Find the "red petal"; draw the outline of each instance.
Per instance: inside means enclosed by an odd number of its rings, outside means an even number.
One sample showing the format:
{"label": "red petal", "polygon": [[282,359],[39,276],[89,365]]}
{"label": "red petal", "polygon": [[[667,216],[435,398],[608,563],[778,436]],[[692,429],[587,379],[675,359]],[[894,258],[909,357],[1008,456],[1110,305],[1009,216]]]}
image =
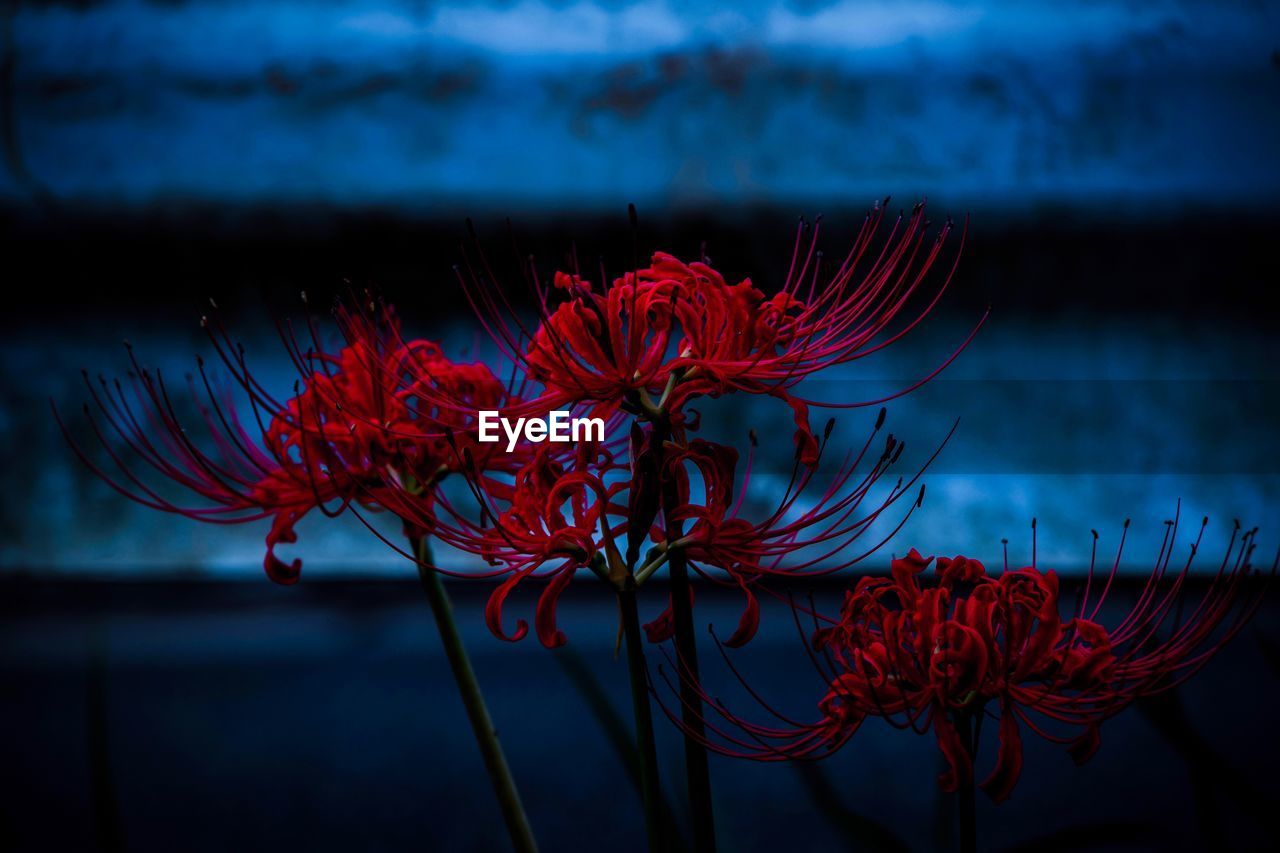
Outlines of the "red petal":
{"label": "red petal", "polygon": [[939,784],[943,791],[954,792],[959,788],[961,781],[971,779],[973,770],[972,761],[950,717],[945,712],[935,711],[933,723],[939,747],[948,765],[948,770],[938,776]]}
{"label": "red petal", "polygon": [[303,513],[290,509],[278,513],[274,516],[271,528],[266,538],[267,549],[264,561],[264,568],[270,580],[283,585],[292,585],[299,579],[302,563],[299,557],[287,564],[274,554],[274,547],[281,542],[291,544],[297,542],[297,535],[293,528]]}
{"label": "red petal", "polygon": [[1011,793],[1019,778],[1022,767],[1022,746],[1016,718],[1011,707],[1007,703],[1002,709],[999,730],[999,743],[997,763],[991,773],[981,784],[982,789],[996,803],[1003,802]]}
{"label": "red petal", "polygon": [[540,642],[547,648],[555,648],[566,644],[566,636],[556,626],[556,611],[559,596],[572,580],[575,572],[574,568],[568,568],[556,575],[540,595],[535,612],[535,629]]}
{"label": "red petal", "polygon": [[1092,757],[1100,745],[1100,726],[1096,724],[1090,724],[1081,735],[1072,742],[1068,748],[1068,752],[1076,765],[1082,765]]}
{"label": "red petal", "polygon": [[796,428],[793,439],[798,451],[800,462],[807,467],[813,467],[817,465],[819,454],[819,448],[818,443],[810,427],[808,407],[806,403],[783,392],[775,392],[774,396],[777,396],[786,401],[792,409]]}
{"label": "red petal", "polygon": [[[669,603],[666,609],[654,620],[642,626],[645,632],[648,641],[652,643],[660,643],[672,638],[675,631],[673,605],[669,597]],[[690,586],[689,596],[691,607],[694,602],[694,591]]]}
{"label": "red petal", "polygon": [[502,625],[502,608],[507,597],[517,584],[525,578],[532,570],[530,569],[512,576],[502,583],[491,595],[485,607],[485,622],[492,633],[500,639],[512,642],[519,641],[527,635],[528,629],[527,621],[521,619],[517,620],[516,632],[509,636],[504,632]]}
{"label": "red petal", "polygon": [[746,605],[735,631],[725,642],[726,646],[735,648],[743,646],[754,637],[758,629],[760,618],[760,610],[758,601],[748,586],[743,580],[739,579],[739,583],[747,599]]}
{"label": "red petal", "polygon": [[671,604],[654,620],[643,625],[647,640],[651,643],[660,643],[670,639],[674,636],[674,616]]}

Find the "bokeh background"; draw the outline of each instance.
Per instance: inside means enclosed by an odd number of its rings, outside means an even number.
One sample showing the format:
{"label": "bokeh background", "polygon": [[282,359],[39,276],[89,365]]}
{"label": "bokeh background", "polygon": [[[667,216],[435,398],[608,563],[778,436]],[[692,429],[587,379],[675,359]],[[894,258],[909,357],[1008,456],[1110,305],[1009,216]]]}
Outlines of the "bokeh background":
{"label": "bokeh background", "polygon": [[[1107,550],[1131,516],[1128,568],[1136,578],[1154,557],[1166,517],[1210,518],[1208,551],[1225,544],[1233,519],[1261,526],[1264,556],[1280,541],[1279,348],[1275,334],[1280,168],[1280,8],[1266,2],[743,2],[726,8],[698,2],[102,2],[0,5],[0,236],[5,275],[0,352],[0,670],[0,846],[15,849],[494,849],[503,843],[488,791],[409,567],[353,524],[317,519],[300,527],[305,583],[277,589],[261,576],[262,529],[204,527],[132,507],[77,465],[53,423],[49,401],[74,416],[84,399],[79,371],[122,373],[127,337],[145,362],[180,377],[208,347],[197,321],[214,296],[264,379],[284,393],[294,380],[270,322],[351,286],[375,285],[399,304],[412,333],[442,337],[454,351],[485,353],[452,275],[470,216],[500,267],[517,257],[505,230],[550,273],[571,249],[621,271],[633,246],[709,256],[727,273],[769,287],[785,274],[798,217],[823,214],[823,247],[838,253],[876,199],[969,220],[960,267],[940,310],[897,348],[823,381],[814,394],[834,400],[877,396],[938,364],[990,305],[989,323],[941,379],[890,407],[888,426],[910,444],[905,462],[921,463],[960,417],[960,427],[928,474],[929,499],[893,546],[999,560],[1001,538],[1023,560],[1036,516],[1042,562],[1079,577],[1095,528]],[[1271,605],[1222,657],[1178,695],[1109,723],[1101,755],[1079,771],[1057,750],[1038,743],[1014,800],[979,816],[990,849],[1262,847],[1275,805],[1277,624]],[[569,652],[497,643],[478,624],[484,585],[453,585],[479,667],[544,848],[641,847],[639,813],[609,709],[627,719],[612,601],[583,582],[564,606]],[[818,769],[714,764],[724,849],[948,849],[949,803],[935,792],[933,743],[885,728],[870,731]],[[799,643],[784,613],[770,612],[747,658],[757,678],[801,714],[816,700],[816,682],[793,673]],[[721,400],[718,422],[765,437],[751,504],[768,507],[791,460],[787,411]],[[835,438],[855,442],[875,411],[841,414]],[[679,812],[679,743],[664,731],[664,761]],[[732,625],[738,603],[706,591],[708,618]],[[626,204],[640,208],[639,233],[629,230]]]}

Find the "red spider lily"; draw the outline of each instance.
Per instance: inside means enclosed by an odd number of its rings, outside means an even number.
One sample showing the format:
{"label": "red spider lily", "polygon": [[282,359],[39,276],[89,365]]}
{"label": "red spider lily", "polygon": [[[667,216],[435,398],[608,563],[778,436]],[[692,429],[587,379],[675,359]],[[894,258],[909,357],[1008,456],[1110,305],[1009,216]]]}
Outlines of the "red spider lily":
{"label": "red spider lily", "polygon": [[[616,501],[620,486],[606,484],[609,473],[618,469],[607,450],[593,442],[584,442],[576,448],[576,465],[566,463],[548,446],[542,445],[508,483],[473,467],[469,477],[479,510],[479,519],[456,502],[440,496],[431,520],[433,535],[441,542],[480,556],[498,568],[493,574],[508,576],[491,595],[485,611],[486,623],[496,637],[515,642],[528,634],[528,624],[521,619],[510,634],[503,627],[503,608],[508,597],[523,582],[531,578],[550,580],[539,599],[535,624],[539,640],[549,648],[565,644],[566,638],[556,625],[557,600],[579,568],[588,567],[598,571],[607,555],[617,555],[613,540],[624,524],[625,506]],[[414,504],[392,504],[412,524]],[[473,463],[469,452],[461,453],[466,465]]]}
{"label": "red spider lily", "polygon": [[[697,396],[740,392],[778,396],[795,409],[796,439],[806,464],[813,464],[818,446],[807,422],[810,404],[848,408],[879,404],[915,389],[946,367],[967,344],[977,329],[933,371],[909,387],[880,400],[820,404],[794,395],[795,385],[816,372],[868,356],[896,342],[920,323],[945,292],[956,266],[954,261],[924,305],[896,329],[937,261],[953,225],[948,221],[931,240],[923,203],[905,217],[900,215],[879,250],[872,249],[884,215],[879,205],[869,214],[846,257],[834,270],[824,269],[815,226],[807,244],[801,227],[788,274],[778,291],[769,297],[748,279],[732,285],[706,259],[689,263],[663,252],[655,253],[647,267],[595,285],[578,271],[556,273],[549,291],[530,268],[528,279],[541,320],[533,332],[524,325],[486,265],[468,266],[458,276],[488,333],[522,374],[546,388],[530,405],[545,410],[575,405],[590,405],[598,416],[607,416],[622,408],[640,415],[656,408],[679,422],[684,403]],[[564,300],[552,308],[552,292]]]}
{"label": "red spider lily", "polygon": [[[212,380],[202,359],[198,361],[199,382],[187,376],[190,401],[200,412],[197,419],[182,415],[161,374],[143,369],[129,349],[133,369],[125,381],[86,381],[94,406],[84,406],[93,432],[112,464],[106,468],[92,461],[62,429],[81,457],[118,492],[149,507],[203,521],[228,524],[271,518],[264,566],[271,579],[289,585],[300,577],[301,559],[286,563],[274,554],[277,544],[296,542],[295,524],[314,508],[332,516],[355,506],[379,510],[392,503],[401,508],[410,493],[416,502],[413,518],[420,530],[429,530],[433,485],[459,465],[458,444],[465,441],[469,455],[487,465],[512,465],[516,459],[484,455],[467,431],[470,425],[463,412],[506,402],[507,388],[483,365],[451,363],[434,342],[399,338],[398,324],[380,325],[340,312],[349,343],[333,354],[315,347],[303,353],[289,336],[290,352],[302,375],[292,398],[278,402],[249,371],[242,348],[233,345],[218,322],[205,322],[222,360],[234,377],[233,386]],[[192,506],[170,501],[156,474],[195,495],[204,504]],[[456,401],[454,408],[426,411],[417,401],[446,394]],[[252,427],[245,427],[232,386],[244,391],[252,412]]]}
{"label": "red spider lily", "polygon": [[[751,586],[765,577],[834,573],[865,559],[897,531],[923,499],[923,488],[915,489],[923,468],[904,483],[901,478],[868,508],[863,506],[874,487],[902,455],[903,443],[889,436],[867,472],[857,476],[884,421],[884,411],[859,452],[848,454],[823,492],[809,495],[817,474],[797,461],[791,479],[774,509],[762,521],[749,521],[739,513],[751,481],[752,455],[748,457],[740,488],[734,489],[739,457],[732,448],[695,438],[686,448],[670,447],[665,455],[664,474],[648,470],[653,432],[637,426],[633,431],[631,465],[621,464],[604,444],[582,443],[572,460],[558,459],[544,448],[509,482],[477,470],[469,477],[480,509],[478,518],[458,502],[441,497],[435,511],[433,534],[441,541],[506,568],[511,576],[493,593],[486,611],[489,628],[500,638],[515,641],[527,636],[527,624],[521,619],[511,634],[502,627],[502,609],[511,592],[529,578],[549,580],[538,601],[536,624],[539,639],[550,648],[565,643],[565,636],[555,625],[556,601],[579,569],[589,569],[616,587],[644,583],[676,553],[684,554],[690,568],[708,581],[740,587],[748,602],[729,645],[744,645],[757,631],[759,608]],[[656,477],[675,477],[681,505],[672,518],[690,525],[681,538],[668,540],[665,524],[657,524]],[[909,493],[918,495],[892,531],[859,554],[850,548],[888,508]],[[651,641],[667,640],[673,628],[670,608],[646,627]],[[642,561],[638,558],[644,541],[653,543]],[[412,522],[411,506],[395,509]]]}
{"label": "red spider lily", "polygon": [[[997,762],[980,786],[997,802],[1010,796],[1022,767],[1020,723],[1053,742],[1067,744],[1077,764],[1088,760],[1100,744],[1100,724],[1142,697],[1172,689],[1197,671],[1245,625],[1260,603],[1262,589],[1251,590],[1249,580],[1257,574],[1249,565],[1257,530],[1240,535],[1238,525],[1215,572],[1198,596],[1189,592],[1197,582],[1191,571],[1208,519],[1204,522],[1182,569],[1171,569],[1179,522],[1169,521],[1160,552],[1132,608],[1111,626],[1097,621],[1118,572],[1124,539],[1100,593],[1096,593],[1094,562],[1071,616],[1063,618],[1058,575],[1032,565],[990,576],[981,562],[963,557],[933,559],[913,550],[892,562],[890,577],[865,577],[847,594],[837,619],[817,617],[810,655],[825,680],[818,721],[804,725],[774,711],[752,690],[751,695],[785,723],[781,728],[749,722],[703,694],[719,718],[706,720],[708,745],[722,753],[766,761],[822,757],[840,748],[870,716],[922,733],[932,728],[949,769],[938,780],[947,792],[971,783],[978,732],[983,718],[999,719]],[[931,562],[935,566],[932,579],[924,574]]]}

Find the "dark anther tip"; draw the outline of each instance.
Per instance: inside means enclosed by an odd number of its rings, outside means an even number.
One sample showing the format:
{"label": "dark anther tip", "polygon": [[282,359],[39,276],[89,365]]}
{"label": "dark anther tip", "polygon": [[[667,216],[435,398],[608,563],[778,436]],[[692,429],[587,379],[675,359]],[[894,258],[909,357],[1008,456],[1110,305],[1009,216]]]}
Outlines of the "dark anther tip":
{"label": "dark anther tip", "polygon": [[834,429],[836,421],[835,417],[830,417],[824,429],[824,440],[830,437]]}
{"label": "dark anther tip", "polygon": [[887,416],[887,407],[881,407],[874,428],[878,431],[883,425]]}

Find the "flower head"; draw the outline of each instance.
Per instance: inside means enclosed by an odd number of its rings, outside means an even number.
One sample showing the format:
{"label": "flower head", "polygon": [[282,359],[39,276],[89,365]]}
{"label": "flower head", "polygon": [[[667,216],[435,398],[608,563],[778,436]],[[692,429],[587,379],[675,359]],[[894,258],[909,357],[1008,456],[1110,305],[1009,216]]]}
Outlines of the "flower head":
{"label": "flower head", "polygon": [[816,248],[818,228],[801,227],[788,276],[770,296],[747,277],[733,284],[705,258],[690,262],[665,252],[653,253],[648,265],[611,280],[594,281],[577,270],[556,272],[551,289],[543,288],[531,268],[528,276],[541,322],[532,330],[524,325],[484,265],[468,266],[458,276],[490,335],[522,374],[545,389],[528,404],[543,410],[582,405],[605,417],[622,409],[638,415],[657,411],[681,424],[688,400],[737,392],[779,397],[794,409],[797,441],[806,465],[816,460],[817,442],[808,424],[810,405],[846,408],[879,404],[918,387],[950,363],[971,338],[973,333],[933,371],[899,392],[877,400],[822,402],[798,396],[796,385],[815,373],[868,356],[893,344],[917,326],[940,299],[950,281],[954,262],[920,307],[918,298],[953,226],[949,221],[931,238],[923,203],[906,216],[899,216],[878,250],[874,248],[884,215],[879,205],[868,215],[848,254],[833,269]]}
{"label": "flower head", "polygon": [[996,802],[1010,796],[1022,767],[1021,725],[1068,748],[1075,761],[1084,762],[1098,748],[1101,724],[1140,697],[1170,689],[1194,673],[1242,627],[1257,606],[1257,597],[1246,592],[1255,533],[1233,533],[1220,566],[1197,597],[1187,593],[1198,581],[1190,572],[1205,526],[1180,570],[1170,570],[1178,522],[1171,521],[1156,563],[1131,608],[1106,625],[1099,617],[1116,578],[1120,553],[1099,595],[1092,570],[1073,608],[1064,607],[1058,575],[1032,565],[989,575],[983,563],[963,556],[935,559],[914,551],[892,561],[889,576],[864,577],[847,593],[838,616],[823,621],[812,637],[812,653],[825,681],[817,722],[778,728],[751,723],[713,702],[717,712],[745,734],[742,738],[723,731],[711,745],[724,752],[763,760],[812,757],[832,752],[852,737],[868,718],[883,718],[897,727],[933,732],[949,767],[939,780],[944,790],[954,790],[972,776],[976,738],[966,726],[979,726],[984,717],[998,719],[997,761],[981,785]]}
{"label": "flower head", "polygon": [[[270,519],[264,568],[273,581],[289,584],[299,579],[301,559],[286,562],[275,555],[277,544],[297,542],[296,524],[313,509],[334,516],[349,508],[394,509],[411,516],[418,529],[430,528],[434,485],[447,473],[458,470],[460,441],[482,465],[512,465],[513,458],[482,455],[473,439],[475,406],[501,405],[508,397],[505,387],[484,365],[451,363],[434,342],[402,339],[392,312],[389,323],[339,309],[346,345],[330,353],[316,342],[304,352],[290,335],[284,337],[300,374],[291,397],[278,401],[249,370],[243,349],[231,341],[215,317],[204,322],[232,381],[213,379],[201,358],[197,376],[187,376],[187,400],[173,398],[161,373],[143,368],[129,348],[132,369],[125,380],[85,379],[92,401],[84,410],[110,464],[95,463],[62,428],[81,457],[117,491],[149,507],[208,522],[231,523]],[[194,504],[169,498],[174,486],[197,499]],[[447,396],[453,406],[438,405]]]}
{"label": "flower head", "polygon": [[[876,487],[902,455],[903,443],[890,436],[873,452],[884,418],[883,411],[859,451],[845,456],[822,491],[817,488],[818,473],[797,461],[787,486],[771,510],[754,517],[743,509],[744,497],[751,487],[753,450],[743,466],[735,449],[699,438],[682,445],[667,441],[661,454],[656,453],[654,429],[635,426],[624,463],[605,442],[583,442],[570,457],[554,455],[546,444],[511,478],[474,470],[468,477],[479,511],[469,511],[468,502],[439,497],[433,533],[443,542],[506,569],[510,577],[493,593],[487,613],[490,629],[502,639],[519,640],[527,635],[527,624],[521,621],[511,633],[502,628],[501,612],[510,593],[529,578],[548,582],[539,598],[539,640],[552,646],[564,643],[564,634],[554,627],[555,602],[579,570],[588,569],[615,587],[644,583],[678,553],[691,571],[707,581],[740,589],[746,600],[743,613],[728,645],[744,645],[756,632],[760,610],[753,587],[767,578],[830,574],[854,565],[879,548],[903,524],[924,497],[917,482],[924,470],[877,491]],[[853,547],[888,509],[906,496],[914,497],[888,534],[861,548]],[[673,628],[670,607],[646,626],[651,641],[667,640]],[[668,481],[675,490],[677,508],[663,515],[657,498]],[[827,430],[819,453],[826,452]]]}

